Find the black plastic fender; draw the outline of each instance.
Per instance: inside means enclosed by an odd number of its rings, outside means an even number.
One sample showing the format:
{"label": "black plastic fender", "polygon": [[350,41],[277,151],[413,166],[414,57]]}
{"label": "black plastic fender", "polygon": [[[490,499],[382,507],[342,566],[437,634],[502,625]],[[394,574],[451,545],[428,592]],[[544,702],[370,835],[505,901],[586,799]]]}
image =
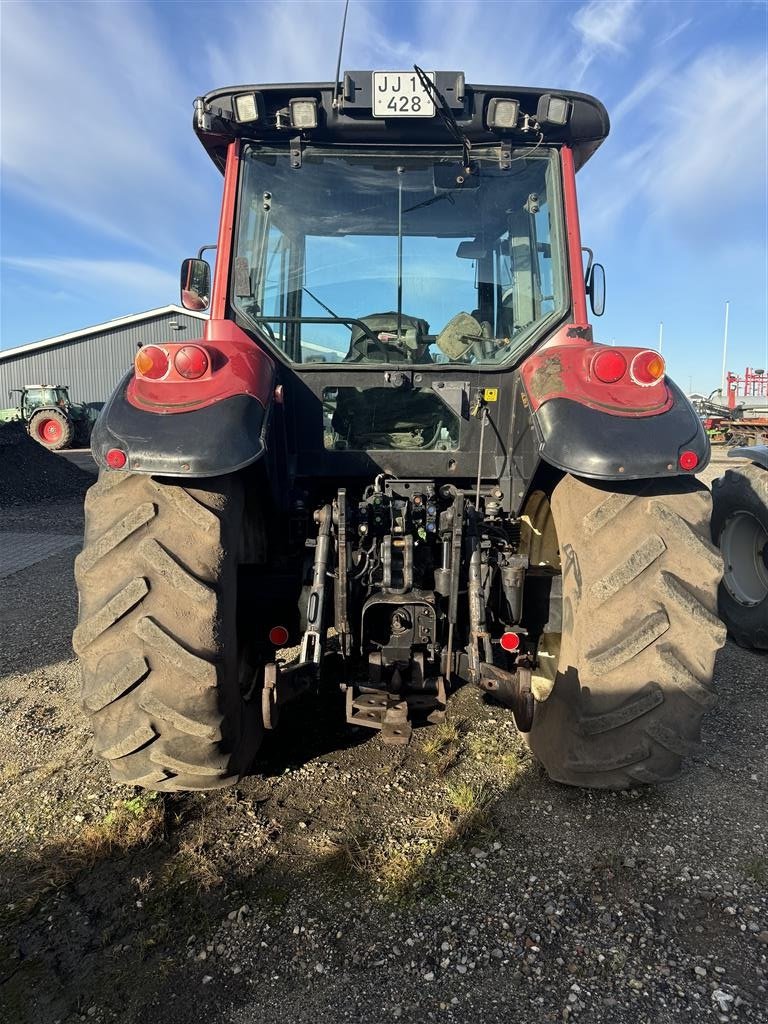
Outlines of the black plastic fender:
{"label": "black plastic fender", "polygon": [[768,445],[756,445],[752,446],[743,446],[731,448],[728,452],[728,457],[741,458],[745,458],[762,467],[768,470]]}
{"label": "black plastic fender", "polygon": [[194,411],[159,414],[139,409],[127,401],[125,390],[133,374],[129,371],[99,414],[91,436],[91,448],[94,459],[101,468],[107,468],[106,453],[113,448],[121,449],[127,456],[125,471],[163,476],[211,477],[234,472],[258,460],[264,453],[269,411],[254,396],[235,395]]}
{"label": "black plastic fender", "polygon": [[[667,411],[652,416],[636,417],[616,415],[591,408],[567,398],[554,398],[543,403],[531,416],[538,440],[540,457],[554,467],[584,478],[602,480],[629,480],[693,474],[701,471],[709,463],[711,452],[709,441],[699,417],[683,392],[672,381],[666,380],[674,401]],[[695,469],[686,471],[679,466],[679,456],[684,451],[694,452],[698,459]]]}

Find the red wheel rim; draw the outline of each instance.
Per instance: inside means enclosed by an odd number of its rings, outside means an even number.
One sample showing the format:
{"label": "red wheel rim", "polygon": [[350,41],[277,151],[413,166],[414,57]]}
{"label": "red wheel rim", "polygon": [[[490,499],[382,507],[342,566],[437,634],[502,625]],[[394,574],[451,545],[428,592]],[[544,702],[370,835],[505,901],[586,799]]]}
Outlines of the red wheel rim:
{"label": "red wheel rim", "polygon": [[44,441],[51,443],[57,442],[62,437],[62,428],[60,423],[54,419],[43,419],[38,426],[38,436]]}

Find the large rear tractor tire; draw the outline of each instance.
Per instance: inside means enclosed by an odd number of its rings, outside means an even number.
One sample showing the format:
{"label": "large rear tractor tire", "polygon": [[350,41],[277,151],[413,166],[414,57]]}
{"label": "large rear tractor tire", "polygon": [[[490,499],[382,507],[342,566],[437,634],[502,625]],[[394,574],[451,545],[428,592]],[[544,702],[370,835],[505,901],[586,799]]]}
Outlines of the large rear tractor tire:
{"label": "large rear tractor tire", "polygon": [[234,783],[248,767],[261,739],[260,695],[249,701],[244,645],[237,631],[237,561],[243,522],[243,495],[239,479],[231,476],[180,483],[125,473],[104,472],[86,496],[85,545],[74,566],[80,597],[79,620],[72,642],[82,666],[82,703],[92,722],[95,751],[109,762],[115,781],[163,791],[216,789]]}
{"label": "large rear tractor tire", "polygon": [[[533,496],[533,535],[540,551],[554,550],[562,566],[562,632],[546,646],[554,667],[547,687],[545,670],[534,686],[537,703],[528,743],[553,780],[570,785],[611,789],[670,781],[679,774],[683,757],[697,751],[702,715],[716,700],[710,685],[716,652],[725,643],[726,629],[716,615],[717,587],[723,571],[721,557],[709,540],[711,500],[708,491],[695,480],[679,479],[610,485],[594,484],[567,475],[555,486],[550,503],[539,493]],[[557,542],[545,544],[548,532]]]}
{"label": "large rear tractor tire", "polygon": [[724,559],[724,574],[719,593],[720,614],[736,642],[744,647],[768,651],[768,470],[756,464],[726,470],[724,475],[713,482],[712,538],[719,547]]}
{"label": "large rear tractor tire", "polygon": [[34,414],[30,419],[28,425],[28,431],[31,437],[39,443],[50,450],[56,451],[70,447],[73,441],[75,431],[73,423],[66,414],[56,409],[44,409]]}

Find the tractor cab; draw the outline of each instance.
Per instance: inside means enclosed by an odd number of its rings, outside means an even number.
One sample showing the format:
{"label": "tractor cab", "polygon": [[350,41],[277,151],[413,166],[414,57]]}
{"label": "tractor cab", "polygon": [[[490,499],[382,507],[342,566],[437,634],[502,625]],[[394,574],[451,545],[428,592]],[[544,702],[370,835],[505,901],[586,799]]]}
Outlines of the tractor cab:
{"label": "tractor cab", "polygon": [[26,385],[20,391],[20,398],[23,417],[26,421],[39,409],[47,407],[57,407],[61,409],[66,409],[71,405],[67,386],[39,385]]}

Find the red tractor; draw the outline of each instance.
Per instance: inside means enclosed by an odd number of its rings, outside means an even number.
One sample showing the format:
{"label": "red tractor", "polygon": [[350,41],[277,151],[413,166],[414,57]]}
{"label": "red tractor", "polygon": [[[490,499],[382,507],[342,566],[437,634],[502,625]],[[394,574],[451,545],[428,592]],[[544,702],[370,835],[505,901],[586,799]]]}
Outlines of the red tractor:
{"label": "red tractor", "polygon": [[229,785],[249,770],[265,731],[275,729],[282,704],[299,694],[341,686],[350,725],[379,730],[384,742],[407,743],[414,725],[442,720],[451,690],[470,682],[506,708],[553,780],[608,789],[671,780],[698,742],[701,716],[713,704],[712,665],[726,633],[715,612],[722,560],[710,540],[710,495],[694,477],[711,453],[700,420],[654,350],[594,344],[586,306],[602,313],[605,275],[580,242],[575,175],[609,133],[605,107],[583,93],[467,84],[462,73],[349,72],[338,83],[228,87],[195,100],[194,129],[225,180],[214,276],[201,258],[183,263],[183,300],[211,311],[202,338],[145,346],[101,413],[91,440],[101,476],[87,496],[85,546],[76,563],[81,613],[73,642],[83,667],[83,704],[92,718],[96,749],[119,781],[160,790],[210,789]]}

